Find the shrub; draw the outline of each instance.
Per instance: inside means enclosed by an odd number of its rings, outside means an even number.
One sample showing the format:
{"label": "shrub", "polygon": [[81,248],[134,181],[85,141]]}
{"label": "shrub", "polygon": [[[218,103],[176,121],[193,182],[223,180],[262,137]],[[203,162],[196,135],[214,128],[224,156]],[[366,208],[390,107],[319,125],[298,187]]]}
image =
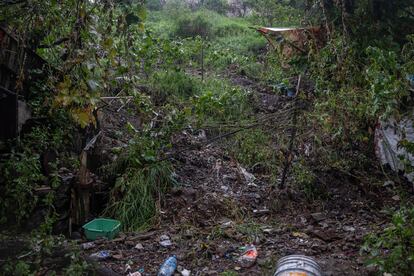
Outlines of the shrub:
{"label": "shrub", "polygon": [[370,256],[367,264],[378,268],[381,274],[390,273],[394,275],[411,275],[414,270],[414,207],[403,208],[394,214],[390,226],[384,229],[382,233],[369,235],[362,249],[370,254]]}
{"label": "shrub", "polygon": [[169,99],[185,99],[190,97],[199,93],[200,88],[198,80],[192,77],[181,71],[166,71],[162,72],[158,72],[152,75],[150,82],[151,91],[151,95],[155,103],[163,103]]}
{"label": "shrub", "polygon": [[242,164],[250,168],[258,166],[266,171],[266,173],[271,172],[271,168],[274,168],[276,171],[275,154],[275,150],[272,150],[272,139],[270,135],[261,129],[250,129],[241,132],[234,136],[234,138],[230,142],[230,150],[235,158]]}
{"label": "shrub", "polygon": [[227,11],[229,6],[226,0],[204,0],[204,3],[203,3],[206,8],[214,11],[220,14],[225,14]]}
{"label": "shrub", "polygon": [[182,17],[177,21],[176,25],[176,35],[183,38],[200,36],[204,38],[207,37],[211,38],[213,34],[212,31],[212,24],[201,14],[199,14],[194,17],[190,16],[186,16]]}
{"label": "shrub", "polygon": [[223,122],[233,120],[241,122],[248,115],[251,108],[248,102],[249,92],[237,87],[234,87],[222,81],[213,81],[209,80],[204,86],[203,93],[199,96],[193,99],[194,112],[198,121],[203,123],[212,122]]}
{"label": "shrub", "polygon": [[107,171],[111,174],[117,176],[115,184],[110,193],[110,200],[104,214],[113,217],[121,221],[124,229],[129,230],[138,230],[149,226],[153,223],[153,219],[156,214],[158,204],[163,194],[173,182],[171,165],[168,161],[160,162],[156,161],[158,152],[161,146],[161,140],[150,137],[149,133],[143,133],[133,139],[130,143],[125,154],[119,157],[116,163],[109,166]]}

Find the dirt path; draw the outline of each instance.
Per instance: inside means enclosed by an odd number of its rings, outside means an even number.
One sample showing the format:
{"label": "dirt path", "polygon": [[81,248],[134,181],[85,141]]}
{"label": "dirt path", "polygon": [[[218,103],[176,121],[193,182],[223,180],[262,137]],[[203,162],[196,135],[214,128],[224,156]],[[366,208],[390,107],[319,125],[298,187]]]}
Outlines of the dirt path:
{"label": "dirt path", "polygon": [[[161,263],[169,256],[175,254],[179,261],[179,270],[184,269],[190,270],[192,275],[273,275],[278,258],[291,254],[303,254],[314,257],[320,264],[325,275],[368,275],[359,253],[363,237],[373,229],[384,224],[386,217],[378,211],[385,207],[397,205],[391,198],[393,194],[382,189],[368,193],[347,176],[336,173],[323,176],[328,195],[326,200],[309,202],[301,195],[289,189],[282,192],[277,191],[259,175],[253,176],[223,151],[218,143],[205,146],[179,153],[173,157],[178,181],[182,185],[173,188],[163,203],[158,227],[146,233],[127,233],[112,241],[98,241],[97,247],[84,251],[85,256],[98,250],[110,250],[113,257],[100,263],[120,275],[127,275],[126,271],[143,271],[142,275],[155,275]],[[236,79],[236,83],[254,90],[262,106],[259,110],[273,110],[280,102],[277,96],[261,91],[250,80]],[[202,144],[208,137],[200,133],[183,132],[174,138],[174,148],[181,148],[191,145]],[[253,244],[257,247],[259,254],[256,264],[250,268],[241,268],[237,260],[245,245]],[[169,239],[171,243],[162,245],[159,241]]]}

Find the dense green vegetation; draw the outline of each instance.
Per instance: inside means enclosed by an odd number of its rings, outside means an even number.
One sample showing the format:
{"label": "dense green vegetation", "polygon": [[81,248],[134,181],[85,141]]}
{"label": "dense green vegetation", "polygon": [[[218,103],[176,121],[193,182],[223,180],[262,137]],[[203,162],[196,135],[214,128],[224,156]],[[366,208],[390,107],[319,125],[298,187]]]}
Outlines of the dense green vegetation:
{"label": "dense green vegetation", "polygon": [[[252,103],[253,91],[237,82],[237,76],[245,77],[276,95],[285,97],[287,88],[294,89],[299,74],[313,87],[297,97],[305,106],[299,114],[296,143],[312,150],[293,159],[291,187],[300,192],[310,201],[329,196],[315,184],[318,174],[336,171],[349,175],[364,175],[370,183],[368,172],[374,166],[374,130],[379,119],[403,116],[413,111],[409,77],[414,75],[414,4],[401,0],[283,1],[245,0],[235,13],[226,1],[207,0],[194,7],[182,1],[169,1],[164,5],[154,0],[143,3],[136,1],[31,1],[27,3],[9,2],[0,5],[0,22],[6,22],[23,43],[38,53],[54,68],[45,69],[46,80],[31,87],[32,96],[27,100],[35,117],[42,117],[46,121],[32,128],[19,139],[3,143],[3,148],[12,148],[1,158],[0,201],[0,223],[24,227],[23,222],[40,206],[48,208],[45,218],[35,235],[49,235],[60,215],[56,211],[56,194],[62,183],[57,171],[63,167],[77,172],[80,165],[74,147],[74,136],[96,131],[99,127],[97,115],[102,96],[114,96],[121,92],[132,97],[135,107],[133,114],[142,119],[142,128],[138,130],[127,124],[121,131],[131,137],[115,162],[102,165],[100,170],[111,185],[108,203],[103,213],[122,221],[125,230],[143,230],[157,222],[159,208],[165,193],[175,185],[179,185],[174,178],[174,167],[167,154],[172,147],[171,137],[184,129],[205,130],[212,136],[223,134],[238,128],[245,129],[223,140],[223,149],[240,164],[250,169],[259,169],[275,187],[288,157],[290,122],[279,121],[279,126],[260,125]],[[413,206],[406,207],[395,211],[391,226],[382,233],[371,235],[363,249],[373,256],[372,261],[383,273],[409,273],[413,268]],[[326,39],[324,46],[319,48],[310,43],[308,53],[286,58],[281,49],[272,49],[255,28],[262,25],[293,26],[322,26]],[[40,157],[46,152],[56,153],[46,173]],[[53,191],[42,198],[35,193],[36,188],[47,185]],[[413,144],[406,140],[401,146],[412,152]],[[18,267],[25,275],[31,268],[19,263]],[[84,269],[73,264],[69,269]],[[6,266],[4,271],[9,272],[12,267]],[[154,125],[153,114],[158,116]]]}

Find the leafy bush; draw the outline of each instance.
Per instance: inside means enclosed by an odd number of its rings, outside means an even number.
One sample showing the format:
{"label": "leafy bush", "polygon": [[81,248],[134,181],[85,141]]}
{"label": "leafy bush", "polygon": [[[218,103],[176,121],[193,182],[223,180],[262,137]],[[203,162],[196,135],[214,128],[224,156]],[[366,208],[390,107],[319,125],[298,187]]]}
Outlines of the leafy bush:
{"label": "leafy bush", "polygon": [[236,135],[231,139],[229,148],[235,158],[242,164],[251,168],[257,166],[261,168],[267,173],[271,172],[274,168],[276,171],[275,150],[272,150],[272,137],[261,129],[259,128],[249,129],[241,132]]}
{"label": "leafy bush", "polygon": [[198,36],[211,38],[213,34],[212,29],[212,24],[205,17],[200,14],[194,16],[186,16],[179,18],[176,24],[177,26],[175,32],[177,36],[185,38],[190,37],[194,37]]}
{"label": "leafy bush", "polygon": [[401,75],[402,66],[398,60],[398,53],[391,51],[387,51],[374,47],[368,47],[366,51],[369,59],[369,64],[366,70],[366,80],[369,86],[369,93],[370,97],[369,101],[370,105],[367,109],[367,115],[376,116],[380,116],[384,118],[389,117],[391,114],[396,113],[404,97],[408,96],[408,88],[405,82],[401,80]]}
{"label": "leafy bush", "polygon": [[300,160],[292,165],[292,171],[294,178],[294,184],[296,189],[303,192],[305,196],[308,200],[313,200],[318,199],[322,197],[326,191],[324,191],[317,186],[315,173],[309,167],[304,164],[303,160]]}
{"label": "leafy bush", "polygon": [[391,224],[381,233],[369,235],[362,249],[370,254],[368,265],[374,266],[380,270],[381,274],[390,273],[394,275],[411,275],[414,270],[414,207],[402,208],[393,215]]}
{"label": "leafy bush", "polygon": [[169,99],[186,99],[190,97],[198,94],[200,90],[200,86],[199,81],[192,77],[181,71],[163,71],[155,73],[152,77],[150,81],[151,93],[152,98],[155,103],[163,103]]}
{"label": "leafy bush", "polygon": [[233,120],[241,121],[246,118],[251,110],[251,107],[248,103],[249,92],[237,87],[232,86],[223,81],[215,81],[209,80],[204,86],[202,94],[193,99],[194,112],[198,121],[203,123],[214,122],[223,122]]}

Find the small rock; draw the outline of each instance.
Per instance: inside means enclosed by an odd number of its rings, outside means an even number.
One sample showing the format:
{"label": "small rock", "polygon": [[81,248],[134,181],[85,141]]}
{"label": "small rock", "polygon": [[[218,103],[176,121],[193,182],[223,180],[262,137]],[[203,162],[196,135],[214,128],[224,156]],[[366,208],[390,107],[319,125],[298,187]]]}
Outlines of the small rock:
{"label": "small rock", "polygon": [[96,245],[94,242],[86,242],[88,243],[84,243],[80,245],[83,250],[91,249],[97,246]]}
{"label": "small rock", "polygon": [[320,222],[319,225],[324,229],[329,227],[329,225],[325,222]]}
{"label": "small rock", "polygon": [[172,244],[171,240],[167,239],[169,240],[164,240],[160,241],[160,245],[164,247],[168,247],[172,246]]}
{"label": "small rock", "polygon": [[190,270],[184,269],[181,271],[181,275],[184,276],[190,276],[191,272]]}
{"label": "small rock", "polygon": [[320,212],[316,213],[312,213],[311,216],[315,221],[319,222],[326,219],[326,218],[325,214],[324,214]]}
{"label": "small rock", "polygon": [[396,195],[391,198],[395,201],[400,201],[400,197],[397,195]]}
{"label": "small rock", "polygon": [[142,244],[141,243],[137,243],[139,244],[136,244],[135,249],[139,250],[143,250],[144,248]]}
{"label": "small rock", "polygon": [[232,227],[233,223],[232,221],[228,221],[226,222],[225,222],[221,224],[221,228],[224,229],[231,227]]}
{"label": "small rock", "polygon": [[135,246],[135,243],[133,241],[129,240],[125,241],[125,244],[129,246]]}
{"label": "small rock", "polygon": [[298,232],[292,232],[292,236],[295,237],[303,238],[304,239],[308,239],[309,237],[306,233]]}
{"label": "small rock", "polygon": [[221,188],[223,191],[227,192],[229,188],[230,187],[226,186],[222,185]]}
{"label": "small rock", "polygon": [[241,267],[240,266],[236,266],[233,268],[237,271],[240,271],[241,269]]}
{"label": "small rock", "polygon": [[169,236],[164,234],[165,235],[161,235],[159,239],[161,240],[159,241],[168,240],[171,238]]}
{"label": "small rock", "polygon": [[123,259],[123,255],[121,254],[116,254],[112,256],[114,259],[119,260]]}
{"label": "small rock", "polygon": [[344,226],[343,229],[344,231],[351,232],[355,232],[356,229],[354,227],[350,226]]}
{"label": "small rock", "polygon": [[263,232],[267,234],[271,234],[273,231],[273,229],[271,228],[266,228],[261,230],[263,231]]}
{"label": "small rock", "polygon": [[302,224],[306,224],[307,223],[307,219],[304,217],[300,217],[300,218]]}

